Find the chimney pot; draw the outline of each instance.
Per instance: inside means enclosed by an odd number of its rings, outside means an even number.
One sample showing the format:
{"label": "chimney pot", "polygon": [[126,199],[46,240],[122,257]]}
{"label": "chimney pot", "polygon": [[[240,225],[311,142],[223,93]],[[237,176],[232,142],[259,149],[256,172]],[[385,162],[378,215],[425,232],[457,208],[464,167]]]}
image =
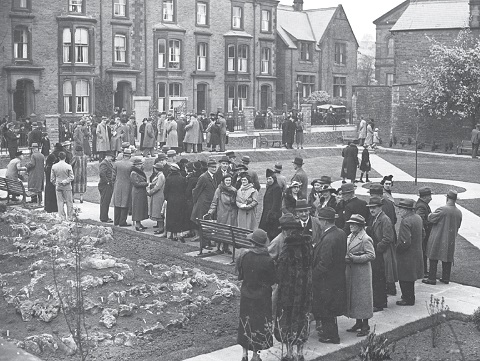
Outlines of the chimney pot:
{"label": "chimney pot", "polygon": [[303,11],[303,0],[294,0],[294,4],[293,5],[294,11]]}

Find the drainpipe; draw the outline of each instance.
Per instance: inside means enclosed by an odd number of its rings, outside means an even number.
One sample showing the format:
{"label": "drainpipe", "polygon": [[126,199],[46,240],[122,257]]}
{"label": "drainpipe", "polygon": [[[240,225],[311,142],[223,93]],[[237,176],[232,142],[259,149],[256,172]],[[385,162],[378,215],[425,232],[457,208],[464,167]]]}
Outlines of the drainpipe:
{"label": "drainpipe", "polygon": [[103,86],[103,6],[102,8],[103,3],[99,2],[100,9],[99,13],[100,33],[100,66],[99,64],[100,80]]}
{"label": "drainpipe", "polygon": [[253,5],[254,20],[253,25],[253,90],[254,94],[253,99],[253,106],[255,109],[256,105],[256,97],[258,96],[258,92],[256,88],[256,55],[257,47],[256,20],[256,11],[257,5],[256,0],[254,0]]}
{"label": "drainpipe", "polygon": [[[144,44],[144,60],[145,66],[144,64],[145,74],[144,93],[145,97],[148,93],[147,88],[148,77],[147,64],[147,41],[148,43],[147,34],[147,7],[148,1],[144,1],[144,34],[143,38]],[[155,86],[155,81],[154,77],[152,77],[153,81],[153,90]],[[153,35],[152,37],[152,43],[153,41]],[[152,102],[154,101],[152,98]]]}

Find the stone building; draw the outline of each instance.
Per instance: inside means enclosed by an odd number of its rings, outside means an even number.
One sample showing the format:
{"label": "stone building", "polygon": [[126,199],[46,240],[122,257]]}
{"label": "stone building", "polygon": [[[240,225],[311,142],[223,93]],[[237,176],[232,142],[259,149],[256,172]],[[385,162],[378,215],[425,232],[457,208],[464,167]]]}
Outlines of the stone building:
{"label": "stone building", "polygon": [[409,107],[406,96],[408,87],[415,86],[415,80],[412,75],[412,66],[429,56],[430,38],[446,44],[452,44],[461,30],[468,26],[476,34],[480,34],[480,0],[417,0],[404,2],[374,21],[377,28],[376,77],[380,87],[354,87],[353,98],[354,105],[353,110],[355,117],[375,118],[375,124],[379,127],[382,138],[387,141],[394,136],[399,140],[415,139],[416,124],[419,120],[419,140],[430,144],[435,142],[442,147],[452,141],[455,145],[462,139],[466,139],[471,130],[469,121],[451,117],[418,120]]}
{"label": "stone building", "polygon": [[296,0],[293,7],[279,5],[277,12],[278,16],[277,31],[277,107],[284,103],[291,105],[300,102],[314,91],[321,90],[327,91],[333,97],[344,99],[346,104],[350,105],[352,85],[356,83],[357,56],[358,44],[342,5],[332,8],[304,10],[302,6],[303,1]]}

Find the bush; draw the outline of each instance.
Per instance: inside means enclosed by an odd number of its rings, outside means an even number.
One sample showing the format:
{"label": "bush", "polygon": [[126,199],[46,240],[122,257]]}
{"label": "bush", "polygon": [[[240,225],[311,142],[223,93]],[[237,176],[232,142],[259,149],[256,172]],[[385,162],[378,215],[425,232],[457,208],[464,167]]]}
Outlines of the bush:
{"label": "bush", "polygon": [[393,144],[396,145],[397,145],[397,138],[394,134],[393,136]]}
{"label": "bush", "polygon": [[391,148],[393,145],[393,141],[391,138],[389,142],[389,147]]}
{"label": "bush", "polygon": [[471,321],[475,324],[476,328],[480,331],[480,307],[478,307],[470,317]]}
{"label": "bush", "polygon": [[408,137],[407,141],[408,145],[411,145],[412,143],[412,138],[410,137]]}

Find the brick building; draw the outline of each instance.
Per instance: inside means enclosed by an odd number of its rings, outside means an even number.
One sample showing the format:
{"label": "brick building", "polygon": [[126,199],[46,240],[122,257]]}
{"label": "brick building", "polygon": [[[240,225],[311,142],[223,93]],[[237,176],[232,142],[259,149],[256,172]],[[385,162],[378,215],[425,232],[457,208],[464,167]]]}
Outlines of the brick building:
{"label": "brick building", "polygon": [[325,90],[332,96],[344,99],[346,103],[350,105],[352,85],[356,83],[357,56],[358,44],[346,15],[341,4],[334,8],[303,10],[301,1],[295,1],[293,7],[278,5],[277,40],[277,108],[284,103],[289,105],[296,104],[316,90]]}
{"label": "brick building", "polygon": [[[412,68],[416,62],[421,61],[429,56],[429,49],[431,44],[428,38],[434,38],[438,41],[447,44],[452,44],[460,31],[469,26],[474,34],[480,34],[480,0],[418,0],[404,2],[381,17],[374,22],[377,27],[376,79],[383,88],[369,87],[354,87],[354,116],[374,117],[384,140],[394,136],[405,141],[409,138],[415,139],[417,117],[409,108],[406,96],[408,87],[415,86],[415,80],[412,75]],[[439,144],[457,143],[462,139],[467,138],[471,130],[469,120],[463,120],[452,117],[445,117],[441,119],[422,119],[419,124],[419,139],[428,143],[435,142]],[[390,94],[391,100],[389,109],[385,108],[385,95]],[[380,108],[384,118],[377,118]]]}

